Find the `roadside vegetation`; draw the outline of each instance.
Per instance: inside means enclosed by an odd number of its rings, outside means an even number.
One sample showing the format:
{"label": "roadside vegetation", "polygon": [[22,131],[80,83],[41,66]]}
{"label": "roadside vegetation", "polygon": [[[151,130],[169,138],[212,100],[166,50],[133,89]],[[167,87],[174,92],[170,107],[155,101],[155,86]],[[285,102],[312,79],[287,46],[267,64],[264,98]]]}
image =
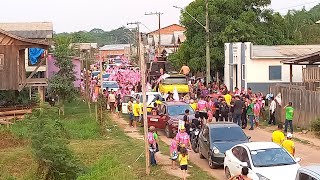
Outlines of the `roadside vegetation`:
{"label": "roadside vegetation", "polygon": [[[37,110],[30,116],[24,120],[16,123],[8,129],[4,127],[0,128],[0,169],[0,179],[6,180],[13,179],[23,179],[27,180],[40,179],[97,179],[111,179],[109,180],[128,179],[179,179],[168,174],[159,167],[152,167],[151,176],[145,177],[145,162],[143,156],[137,159],[144,149],[143,141],[139,141],[129,137],[105,114],[103,120],[104,127],[99,127],[99,123],[95,120],[94,115],[90,116],[86,103],[80,102],[66,103],[65,110],[65,116],[59,116],[56,108]],[[206,173],[196,167],[190,168],[191,177],[189,179],[209,178]],[[161,148],[164,150],[169,148],[162,143]]]}

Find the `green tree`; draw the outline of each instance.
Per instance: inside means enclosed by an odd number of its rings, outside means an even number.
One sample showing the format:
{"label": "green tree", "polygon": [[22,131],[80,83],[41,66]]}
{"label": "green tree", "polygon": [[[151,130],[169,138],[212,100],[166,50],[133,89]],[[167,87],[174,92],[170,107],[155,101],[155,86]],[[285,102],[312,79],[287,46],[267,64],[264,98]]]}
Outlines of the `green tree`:
{"label": "green tree", "polygon": [[[267,8],[271,1],[269,0],[215,0],[209,2],[210,40],[210,53],[211,65],[215,71],[223,72],[224,60],[224,43],[231,42],[253,42],[254,44],[265,45],[303,44],[311,44],[320,43],[320,25],[314,23],[320,19],[320,5],[316,6],[309,11],[303,9],[299,11],[294,11],[290,10],[287,15],[282,16],[278,13],[274,13],[272,9]],[[184,61],[190,66],[193,72],[205,70],[205,46],[206,36],[204,28],[195,21],[188,13],[204,24],[205,24],[205,0],[195,0],[184,9],[188,12],[182,11],[181,22],[186,28],[186,40],[176,53],[168,58],[176,67],[180,67]]]}
{"label": "green tree", "polygon": [[70,45],[71,39],[67,37],[59,37],[54,39],[55,43],[54,55],[56,59],[55,65],[59,68],[59,70],[49,81],[49,87],[48,87],[50,94],[59,96],[59,106],[64,116],[64,103],[67,101],[73,100],[76,96],[77,92],[75,88],[73,83],[76,79],[74,69],[74,65],[72,61],[72,57],[74,53],[72,47],[70,47]]}
{"label": "green tree", "polygon": [[83,172],[83,168],[79,161],[76,158],[73,153],[68,147],[68,142],[65,137],[66,134],[62,124],[53,109],[45,109],[41,108],[43,109],[33,111],[32,115],[27,118],[31,123],[31,129],[32,134],[31,139],[31,145],[33,152],[35,158],[38,164],[37,175],[39,179],[50,180],[71,180],[75,179]]}

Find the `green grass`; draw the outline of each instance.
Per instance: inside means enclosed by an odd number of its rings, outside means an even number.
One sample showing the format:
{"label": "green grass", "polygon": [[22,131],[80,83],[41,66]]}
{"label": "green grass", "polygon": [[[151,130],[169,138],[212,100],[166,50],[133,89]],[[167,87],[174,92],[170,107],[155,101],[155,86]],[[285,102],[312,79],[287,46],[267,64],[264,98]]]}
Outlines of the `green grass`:
{"label": "green grass", "polygon": [[[170,179],[176,180],[177,178],[168,174],[159,167],[153,167],[150,176],[145,176],[145,159],[143,156],[135,163],[136,158],[144,151],[144,145],[142,141],[136,140],[129,137],[105,114],[106,122],[106,126],[102,129],[108,129],[105,136],[101,135],[99,126],[94,117],[94,107],[93,105],[92,116],[90,116],[87,105],[80,102],[73,102],[66,105],[65,110],[66,116],[61,119],[65,129],[69,136],[70,143],[69,146],[78,158],[86,167],[86,172],[79,177],[80,180],[102,180],[106,179],[111,180],[131,180],[137,179],[150,180],[157,179],[161,180]],[[9,132],[23,140],[25,143],[18,146],[10,147],[0,150],[0,180],[19,179],[28,180],[36,179],[35,176],[37,165],[33,158],[29,140],[31,131],[29,129],[30,122],[25,120],[17,123],[9,128]],[[1,132],[5,129],[0,129]]]}

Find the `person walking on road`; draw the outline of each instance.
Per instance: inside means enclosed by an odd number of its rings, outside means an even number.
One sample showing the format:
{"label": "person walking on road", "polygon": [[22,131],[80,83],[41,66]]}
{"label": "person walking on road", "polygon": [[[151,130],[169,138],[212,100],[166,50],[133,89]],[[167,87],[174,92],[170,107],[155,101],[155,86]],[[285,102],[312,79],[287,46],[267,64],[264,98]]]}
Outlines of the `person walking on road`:
{"label": "person walking on road", "polygon": [[115,106],[116,100],[115,91],[114,93],[113,89],[111,89],[111,92],[108,96],[108,101],[111,113],[115,113]]}
{"label": "person walking on road", "polygon": [[249,120],[250,122],[250,126],[251,126],[249,130],[253,130],[254,128],[254,111],[253,113],[254,109],[254,102],[253,104],[251,99],[248,99],[248,103],[247,101],[248,104],[247,109],[247,113],[246,111]]}
{"label": "person walking on road", "polygon": [[191,147],[190,136],[185,132],[185,128],[183,125],[180,129],[180,130],[177,134],[175,138],[178,144],[177,148],[178,150],[179,153],[181,149],[181,147],[185,147],[186,148]]}
{"label": "person walking on road", "polygon": [[188,162],[189,158],[187,149],[184,147],[182,147],[179,155],[179,160],[180,166],[182,173],[182,179],[185,180],[186,180],[188,166]]}
{"label": "person walking on road", "polygon": [[157,151],[156,144],[157,142],[154,135],[155,128],[156,127],[152,126],[149,128],[148,137],[149,148],[150,158],[150,164],[153,166],[157,165],[157,163],[155,157],[156,149]]}
{"label": "person walking on road", "polygon": [[285,116],[286,116],[285,119],[286,117],[285,123],[285,127],[284,132],[287,133],[288,126],[290,126],[290,131],[292,135],[293,133],[293,126],[292,122],[294,114],[294,108],[292,106],[292,102],[289,102],[284,108],[286,113]]}
{"label": "person walking on road", "polygon": [[175,139],[173,139],[171,140],[170,149],[170,158],[172,162],[172,167],[170,168],[175,170],[176,168],[176,161],[178,158],[177,142]]}
{"label": "person walking on road", "polygon": [[271,102],[269,108],[270,114],[270,118],[268,123],[269,125],[273,124],[274,125],[276,124],[275,115],[276,105],[277,107],[276,102],[274,99],[274,97],[271,97]]}
{"label": "person walking on road", "polygon": [[134,118],[133,113],[133,98],[131,97],[128,103],[128,107],[127,105],[128,109],[129,117],[129,124],[131,128],[133,125]]}
{"label": "person walking on road", "polygon": [[242,123],[241,122],[241,118],[243,111],[244,104],[243,101],[240,100],[240,96],[238,95],[236,95],[235,98],[235,102],[233,104],[233,109],[234,113],[233,111],[234,116],[233,119],[234,123],[238,124],[241,128]]}
{"label": "person walking on road", "polygon": [[276,130],[272,133],[272,139],[271,137],[272,142],[276,143],[280,145],[282,145],[282,143],[285,139],[284,133],[282,132],[283,128],[283,126],[280,122],[280,124],[278,124],[278,129]]}
{"label": "person walking on road", "polygon": [[133,104],[133,114],[134,118],[133,125],[135,129],[137,126],[137,122],[139,121],[140,117],[140,108],[141,110],[139,103],[138,105],[137,101],[134,101]]}
{"label": "person walking on road", "polygon": [[287,134],[287,139],[282,142],[282,146],[293,156],[295,155],[295,145],[292,139],[293,137],[294,136],[290,133]]}

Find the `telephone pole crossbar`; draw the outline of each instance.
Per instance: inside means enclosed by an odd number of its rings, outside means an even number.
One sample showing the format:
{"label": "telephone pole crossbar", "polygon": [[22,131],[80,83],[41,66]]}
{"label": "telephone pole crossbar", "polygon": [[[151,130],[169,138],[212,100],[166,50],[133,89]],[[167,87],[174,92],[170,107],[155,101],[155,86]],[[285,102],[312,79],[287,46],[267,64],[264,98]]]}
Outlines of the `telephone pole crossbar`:
{"label": "telephone pole crossbar", "polygon": [[158,57],[160,54],[161,38],[161,15],[163,15],[163,13],[159,12],[152,12],[150,13],[145,13],[145,15],[157,15],[158,17],[158,37],[159,35],[158,40]]}

